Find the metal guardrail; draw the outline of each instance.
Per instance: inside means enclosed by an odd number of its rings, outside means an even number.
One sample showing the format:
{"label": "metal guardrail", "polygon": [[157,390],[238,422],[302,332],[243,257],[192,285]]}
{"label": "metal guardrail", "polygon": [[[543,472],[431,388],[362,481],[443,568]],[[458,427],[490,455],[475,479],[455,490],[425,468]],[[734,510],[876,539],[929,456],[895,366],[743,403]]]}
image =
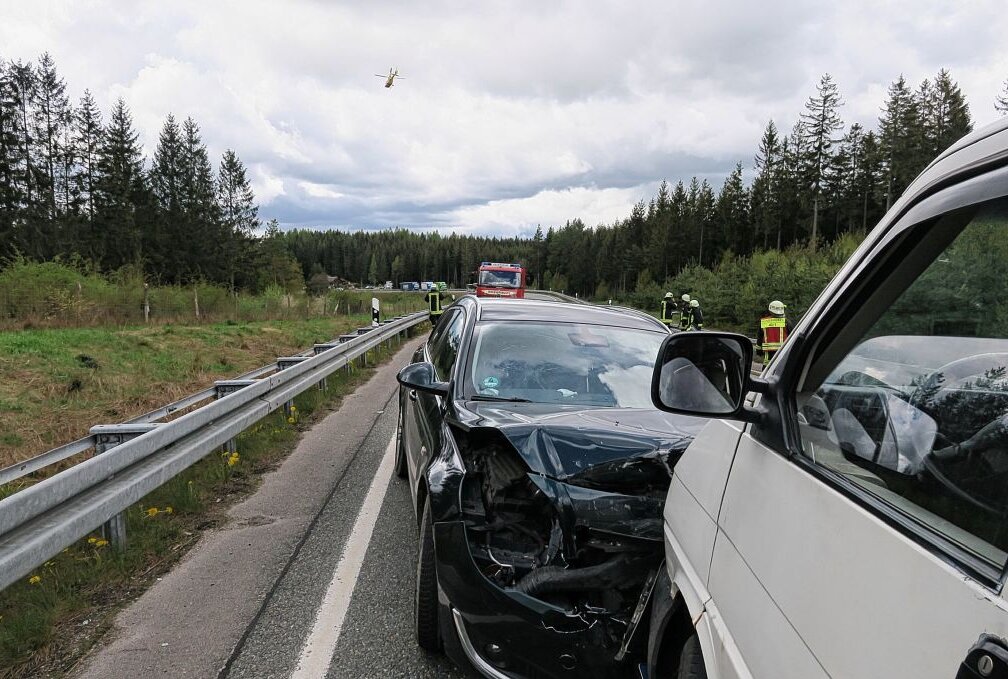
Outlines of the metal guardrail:
{"label": "metal guardrail", "polygon": [[[358,335],[344,336],[300,354],[295,361],[281,364],[283,359],[225,382],[230,388],[212,387],[119,425],[99,425],[91,429],[91,435],[0,471],[0,483],[6,483],[94,447],[96,455],[0,500],[0,590],[28,574],[33,568],[106,523],[113,539],[124,540],[120,513],[166,482],[273,411],[288,405],[297,395],[316,385],[324,388],[325,378],[373,349],[428,319],[426,312],[420,312],[383,322],[378,328],[361,328]],[[211,401],[169,422],[158,422],[169,414],[207,400]]]}

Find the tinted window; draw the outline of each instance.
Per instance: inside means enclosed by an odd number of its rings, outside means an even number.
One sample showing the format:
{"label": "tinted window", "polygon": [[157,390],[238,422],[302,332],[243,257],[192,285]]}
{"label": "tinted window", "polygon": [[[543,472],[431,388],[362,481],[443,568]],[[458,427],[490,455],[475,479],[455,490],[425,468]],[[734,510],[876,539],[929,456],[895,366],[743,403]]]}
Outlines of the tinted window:
{"label": "tinted window", "polygon": [[571,323],[490,322],[479,325],[472,361],[472,371],[466,386],[468,394],[530,400],[536,402],[576,403],[610,407],[653,407],[650,396],[651,377],[660,345],[667,335],[659,332]]}
{"label": "tinted window", "polygon": [[[798,395],[804,453],[817,463],[834,469],[866,490],[945,535],[973,554],[1001,564],[1008,550],[1008,310],[1008,205],[1002,199],[979,210],[951,241],[902,292],[823,381]],[[898,268],[891,280],[901,279]]]}
{"label": "tinted window", "polygon": [[438,337],[432,338],[431,351],[431,358],[438,378],[443,381],[447,381],[451,378],[452,370],[457,359],[458,351],[461,343],[465,322],[465,315],[457,310],[452,317],[444,319],[437,325]]}

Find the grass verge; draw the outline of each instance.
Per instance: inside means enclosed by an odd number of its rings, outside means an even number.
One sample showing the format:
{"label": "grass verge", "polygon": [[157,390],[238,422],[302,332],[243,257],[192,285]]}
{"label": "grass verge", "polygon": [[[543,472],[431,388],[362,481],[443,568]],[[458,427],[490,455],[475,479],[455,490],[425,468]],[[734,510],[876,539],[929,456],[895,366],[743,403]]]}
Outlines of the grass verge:
{"label": "grass verge", "polygon": [[314,342],[329,340],[354,328],[370,324],[370,316],[358,315],[314,319],[201,325],[169,325],[146,327],[53,329],[0,332],[0,468],[86,435],[90,426],[101,423],[115,423],[143,413],[210,386],[214,380],[228,378],[274,361],[276,357],[304,350]]}
{"label": "grass verge", "polygon": [[225,522],[227,508],[256,489],[262,474],[274,468],[292,451],[303,431],[339,406],[341,399],[373,375],[375,364],[387,360],[392,354],[381,348],[373,352],[368,369],[358,366],[351,372],[339,371],[328,378],[328,392],[312,388],[296,398],[293,416],[287,419],[280,409],[238,436],[235,456],[214,452],[126,511],[128,544],[123,552],[116,552],[97,531],[39,567],[32,575],[0,592],[0,678],[63,676],[74,668],[112,623],[116,611],[141,594],[157,577],[166,572],[195,544],[203,532]]}

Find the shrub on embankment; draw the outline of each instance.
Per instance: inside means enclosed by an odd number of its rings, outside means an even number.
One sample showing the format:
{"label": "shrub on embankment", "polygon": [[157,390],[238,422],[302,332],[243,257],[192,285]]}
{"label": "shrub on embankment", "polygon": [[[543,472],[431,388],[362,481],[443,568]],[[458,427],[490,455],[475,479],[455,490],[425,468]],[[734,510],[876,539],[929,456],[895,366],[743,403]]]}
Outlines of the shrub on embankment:
{"label": "shrub on embankment", "polygon": [[[758,251],[748,256],[737,256],[727,252],[714,268],[688,266],[661,284],[644,277],[634,291],[619,299],[612,297],[614,303],[626,304],[654,314],[659,312],[661,298],[668,290],[678,299],[685,292],[701,301],[706,327],[741,332],[750,336],[754,335],[758,318],[766,312],[769,301],[779,299],[787,305],[788,315],[795,322],[801,317],[830,280],[863,240],[864,234],[843,234],[830,244],[814,249],[806,245],[793,246],[785,250],[770,250]],[[611,297],[608,290],[598,290],[594,301],[605,303]]]}
{"label": "shrub on embankment", "polygon": [[[189,285],[160,285],[145,280],[143,273],[130,266],[106,275],[97,274],[84,266],[55,261],[41,262],[17,259],[0,269],[0,329],[128,325],[148,323],[209,323],[227,321],[289,320],[370,313],[372,292],[351,290],[329,291],[319,295],[287,291],[273,284],[256,294],[243,291],[233,292],[224,286],[205,283]],[[383,316],[390,316],[425,308],[422,295],[398,292],[381,292]]]}

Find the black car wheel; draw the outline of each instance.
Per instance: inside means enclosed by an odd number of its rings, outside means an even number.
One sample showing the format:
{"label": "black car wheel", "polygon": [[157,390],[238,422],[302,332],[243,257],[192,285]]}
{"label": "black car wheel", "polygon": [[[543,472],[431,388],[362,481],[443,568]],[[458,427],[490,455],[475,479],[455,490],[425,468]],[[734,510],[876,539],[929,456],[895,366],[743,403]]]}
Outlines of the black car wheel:
{"label": "black car wheel", "polygon": [[687,640],[684,645],[680,656],[677,679],[706,679],[707,676],[701,651],[699,639],[695,632]]}
{"label": "black car wheel", "polygon": [[405,448],[403,440],[403,412],[401,408],[400,412],[396,435],[396,451],[395,472],[398,477],[404,479],[408,477]]}
{"label": "black car wheel", "polygon": [[429,503],[425,501],[419,538],[414,605],[415,632],[418,645],[427,652],[439,652],[441,647],[438,618],[438,585],[434,552],[433,523],[430,513]]}

